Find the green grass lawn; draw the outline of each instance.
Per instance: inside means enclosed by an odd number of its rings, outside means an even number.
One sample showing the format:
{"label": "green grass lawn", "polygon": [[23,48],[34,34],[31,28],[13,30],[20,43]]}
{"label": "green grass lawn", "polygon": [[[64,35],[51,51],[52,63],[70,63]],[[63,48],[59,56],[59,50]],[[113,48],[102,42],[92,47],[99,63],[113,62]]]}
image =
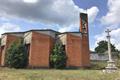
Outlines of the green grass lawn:
{"label": "green grass lawn", "polygon": [[120,72],[118,71],[114,73],[107,73],[107,74],[102,72],[102,70],[61,70],[45,69],[33,69],[35,70],[31,69],[12,69],[4,68],[0,68],[0,80],[118,80],[116,79],[120,80]]}
{"label": "green grass lawn", "polygon": [[[107,61],[91,61],[91,69],[99,70],[104,69],[107,65]],[[120,58],[119,60],[115,60],[115,63],[118,68],[120,68]]]}
{"label": "green grass lawn", "polygon": [[[68,70],[63,70],[47,69],[14,69],[4,68],[0,68],[0,80],[120,80],[120,72],[119,72],[120,70],[116,71],[118,72],[112,73],[103,73],[102,70],[107,64],[106,65],[106,61],[98,62],[100,61],[91,61],[92,67],[88,69],[84,69]],[[119,65],[116,66],[120,67]]]}

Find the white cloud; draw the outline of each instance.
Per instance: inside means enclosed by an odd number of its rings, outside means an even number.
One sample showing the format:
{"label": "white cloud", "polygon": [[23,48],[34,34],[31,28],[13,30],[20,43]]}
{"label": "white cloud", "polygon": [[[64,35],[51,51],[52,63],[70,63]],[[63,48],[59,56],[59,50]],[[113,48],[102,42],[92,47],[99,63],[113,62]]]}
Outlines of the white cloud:
{"label": "white cloud", "polygon": [[120,51],[120,28],[116,28],[118,29],[113,30],[111,33],[113,44],[115,44],[118,50],[119,49]]}
{"label": "white cloud", "polygon": [[60,27],[58,31],[61,32],[65,32],[76,31],[76,30],[79,31],[79,27],[75,27],[75,25],[71,25],[67,27]]}
{"label": "white cloud", "polygon": [[120,23],[120,12],[119,14],[120,10],[120,0],[108,0],[108,10],[109,10],[107,14],[104,16],[103,16],[101,20],[102,24],[108,25],[112,26],[110,25],[116,25],[117,27]]}
{"label": "white cloud", "polygon": [[92,21],[93,23],[99,11],[100,10],[96,7],[93,7],[87,10],[89,18],[89,22],[91,23]]}
{"label": "white cloud", "polygon": [[26,3],[37,3],[38,0],[22,0]]}
{"label": "white cloud", "polygon": [[2,33],[9,32],[15,32],[20,31],[20,26],[13,24],[9,23],[5,23],[1,25],[0,30],[0,36]]}
{"label": "white cloud", "polygon": [[[77,25],[75,26],[79,27],[79,13],[82,12],[87,12],[84,9],[80,8],[74,4],[73,0],[61,0],[63,1],[59,0],[0,0],[0,16],[4,17],[8,16],[6,17],[11,17],[27,19],[28,20],[39,21],[46,24],[57,24],[62,27],[64,28],[65,27],[70,27],[72,25]],[[93,22],[99,11],[99,9],[95,6],[92,7],[88,9],[89,20],[91,20],[88,22]],[[34,3],[35,4],[30,4],[30,3]]]}
{"label": "white cloud", "polygon": [[64,32],[69,31],[73,28],[71,27],[63,27],[59,29],[59,32]]}

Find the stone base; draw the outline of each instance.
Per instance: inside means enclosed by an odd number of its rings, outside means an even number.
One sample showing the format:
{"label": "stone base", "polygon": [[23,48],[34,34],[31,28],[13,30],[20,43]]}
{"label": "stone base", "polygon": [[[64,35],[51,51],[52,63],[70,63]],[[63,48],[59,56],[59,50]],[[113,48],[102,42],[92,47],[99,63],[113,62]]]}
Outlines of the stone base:
{"label": "stone base", "polygon": [[115,71],[119,68],[117,68],[114,61],[108,61],[108,64],[106,68],[105,67],[105,71],[104,69],[103,72],[112,73],[113,72],[117,72]]}

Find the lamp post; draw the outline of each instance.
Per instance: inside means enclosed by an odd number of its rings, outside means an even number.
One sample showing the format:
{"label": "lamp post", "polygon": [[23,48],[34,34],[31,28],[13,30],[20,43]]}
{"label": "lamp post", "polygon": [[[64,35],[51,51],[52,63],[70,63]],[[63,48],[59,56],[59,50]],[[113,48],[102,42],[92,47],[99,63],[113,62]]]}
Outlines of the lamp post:
{"label": "lamp post", "polygon": [[108,55],[109,59],[107,63],[106,72],[111,73],[111,72],[115,72],[117,69],[116,64],[115,66],[115,61],[113,61],[111,51],[111,46],[110,37],[111,39],[110,32],[111,32],[108,28],[105,32],[107,33],[107,37],[106,35],[108,42]]}

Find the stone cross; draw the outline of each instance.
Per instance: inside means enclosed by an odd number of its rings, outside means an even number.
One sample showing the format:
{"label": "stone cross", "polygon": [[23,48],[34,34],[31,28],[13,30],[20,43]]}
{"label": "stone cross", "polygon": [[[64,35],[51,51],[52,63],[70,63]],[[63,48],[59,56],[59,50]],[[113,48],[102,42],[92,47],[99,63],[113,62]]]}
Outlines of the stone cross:
{"label": "stone cross", "polygon": [[107,36],[106,36],[108,40],[108,51],[109,61],[113,61],[112,58],[112,57],[111,54],[112,56],[111,51],[111,46],[110,37],[111,39],[110,32],[111,32],[108,28],[105,32],[107,33]]}
{"label": "stone cross", "polygon": [[115,64],[115,61],[112,60],[111,48],[110,37],[111,39],[110,32],[111,32],[108,28],[105,32],[107,33],[107,36],[106,36],[108,40],[108,52],[109,60],[107,66],[106,68],[105,66],[105,70],[102,71],[109,73],[114,72],[118,69],[117,68]]}

